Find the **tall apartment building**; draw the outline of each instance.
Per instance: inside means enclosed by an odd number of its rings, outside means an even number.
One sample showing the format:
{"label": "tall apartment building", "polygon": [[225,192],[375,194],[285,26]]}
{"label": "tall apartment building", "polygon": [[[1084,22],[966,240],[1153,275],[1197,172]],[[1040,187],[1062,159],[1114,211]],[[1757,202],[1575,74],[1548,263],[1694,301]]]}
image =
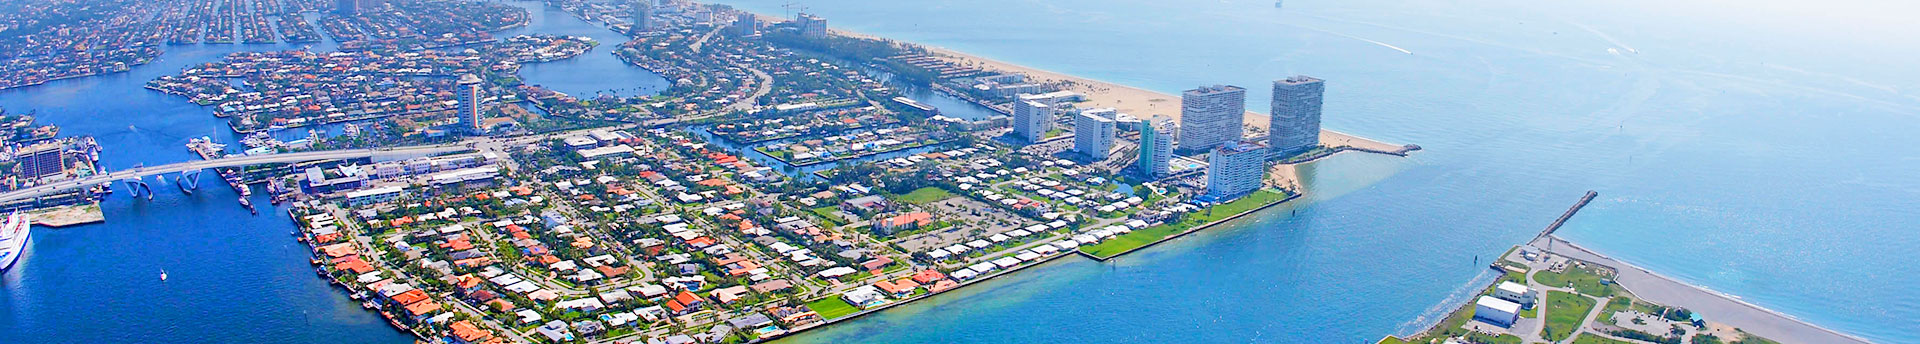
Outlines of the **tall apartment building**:
{"label": "tall apartment building", "polygon": [[1055,116],[1061,112],[1063,102],[1079,96],[1070,92],[1053,92],[1042,94],[1018,94],[1014,96],[1012,121],[1016,134],[1030,142],[1037,142],[1046,138],[1045,134],[1054,129]]}
{"label": "tall apartment building", "polygon": [[630,18],[631,24],[630,31],[634,33],[639,33],[648,31],[653,25],[654,7],[651,0],[632,0]]}
{"label": "tall apartment building", "polygon": [[1224,201],[1234,199],[1256,191],[1262,186],[1265,173],[1268,150],[1266,145],[1253,141],[1237,141],[1224,144],[1210,152],[1208,160],[1206,195],[1212,197],[1216,201]]}
{"label": "tall apartment building", "polygon": [[482,112],[480,103],[482,99],[480,95],[482,80],[474,74],[469,74],[461,76],[457,83],[455,95],[458,103],[457,113],[458,119],[464,128],[469,130],[473,133],[482,133],[484,129],[481,119]]}
{"label": "tall apartment building", "polygon": [[1053,124],[1053,109],[1048,104],[1034,100],[1018,100],[1014,101],[1013,126],[1016,134],[1029,142],[1037,142],[1045,138],[1046,133],[1052,130]]}
{"label": "tall apartment building", "polygon": [[828,30],[826,19],[815,15],[804,13],[799,13],[797,19],[797,26],[802,37],[815,38],[823,38],[827,36]]}
{"label": "tall apartment building", "polygon": [[335,7],[334,12],[341,15],[350,16],[359,14],[360,10],[360,4],[358,0],[335,0],[334,3]]}
{"label": "tall apartment building", "polygon": [[1141,123],[1138,156],[1135,165],[1145,179],[1154,179],[1165,176],[1171,173],[1170,162],[1173,156],[1175,137],[1179,129],[1172,119],[1165,116],[1156,115],[1148,120]]}
{"label": "tall apartment building", "polygon": [[1113,108],[1085,109],[1075,117],[1074,126],[1074,151],[1087,156],[1092,161],[1102,161],[1106,159],[1114,143],[1116,134],[1116,118],[1119,114]]}
{"label": "tall apartment building", "polygon": [[749,36],[757,33],[758,24],[756,15],[745,11],[736,11],[734,21],[729,29],[732,34],[739,36]]}
{"label": "tall apartment building", "polygon": [[1269,143],[1275,157],[1282,158],[1289,157],[1312,150],[1320,144],[1320,123],[1324,85],[1323,80],[1303,75],[1274,81],[1269,132]]}
{"label": "tall apartment building", "polygon": [[1180,135],[1179,149],[1191,151],[1205,150],[1230,142],[1240,141],[1243,131],[1245,112],[1245,90],[1241,87],[1225,85],[1214,85],[1201,87],[1183,92],[1180,125]]}

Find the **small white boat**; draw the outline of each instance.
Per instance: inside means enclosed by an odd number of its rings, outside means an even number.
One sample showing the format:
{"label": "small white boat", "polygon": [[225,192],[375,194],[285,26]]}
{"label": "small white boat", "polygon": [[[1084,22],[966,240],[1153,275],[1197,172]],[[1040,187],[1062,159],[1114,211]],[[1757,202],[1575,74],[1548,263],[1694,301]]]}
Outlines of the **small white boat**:
{"label": "small white boat", "polygon": [[167,274],[163,268],[160,273],[159,278],[162,282],[167,280]]}

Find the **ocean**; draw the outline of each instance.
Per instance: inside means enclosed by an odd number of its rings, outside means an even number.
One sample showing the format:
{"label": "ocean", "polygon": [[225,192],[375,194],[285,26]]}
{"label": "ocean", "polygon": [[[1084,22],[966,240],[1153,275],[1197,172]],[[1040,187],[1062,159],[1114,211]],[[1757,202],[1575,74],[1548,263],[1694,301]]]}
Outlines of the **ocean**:
{"label": "ocean", "polygon": [[[1588,189],[1602,196],[1557,233],[1563,237],[1637,265],[1821,325],[1881,342],[1909,342],[1920,335],[1920,298],[1909,291],[1920,279],[1903,270],[1920,259],[1911,230],[1919,222],[1920,158],[1909,152],[1920,143],[1919,69],[1899,67],[1920,49],[1920,31],[1894,13],[1912,13],[1916,5],[1868,1],[1821,2],[1501,1],[1468,2],[1350,1],[1202,1],[1084,0],[869,1],[829,0],[803,3],[833,27],[954,49],[979,56],[1173,94],[1201,85],[1228,84],[1248,87],[1249,109],[1266,113],[1270,81],[1299,73],[1327,79],[1325,127],[1370,138],[1425,147],[1407,158],[1344,154],[1308,168],[1308,202],[1265,212],[1243,223],[1207,231],[1104,264],[1076,258],[795,337],[791,342],[1047,342],[1051,341],[1366,342],[1423,328],[1492,278],[1482,265],[1540,231]],[[735,0],[722,2],[765,14],[784,15],[783,0]]]}
{"label": "ocean", "polygon": [[[1540,2],[1259,1],[1032,0],[818,1],[803,4],[834,27],[945,47],[999,60],[1171,93],[1201,85],[1232,84],[1249,88],[1250,109],[1263,112],[1271,80],[1302,73],[1328,80],[1325,127],[1389,142],[1424,146],[1409,158],[1347,153],[1302,168],[1309,194],[1304,200],[1104,263],[1069,256],[1033,269],[792,338],[789,342],[1364,342],[1423,328],[1493,277],[1483,264],[1538,232],[1589,189],[1602,195],[1558,234],[1620,259],[1837,330],[1892,344],[1920,337],[1919,277],[1904,271],[1920,258],[1910,231],[1919,220],[1920,158],[1909,152],[1920,143],[1919,69],[1903,68],[1920,48],[1920,35],[1903,18],[1917,5],[1873,2],[1660,2],[1652,0]],[[0,281],[0,343],[158,342],[404,343],[410,340],[312,274],[304,247],[291,239],[292,224],[277,209],[246,217],[226,188],[209,182],[203,192],[185,197],[164,184],[155,202],[129,200],[123,191],[105,204],[108,223],[64,229],[38,228],[25,258]],[[15,113],[39,109],[41,121],[101,139],[109,168],[187,161],[186,139],[205,135],[235,141],[219,120],[183,99],[141,89],[141,82],[238,50],[286,48],[244,45],[171,47],[160,61],[123,73],[0,92],[0,105]],[[607,55],[619,36],[555,11],[537,10],[535,24],[517,31],[595,36],[604,45],[574,60],[526,68],[527,81],[583,96],[598,92],[650,92],[666,82]],[[735,0],[724,3],[766,14],[783,14],[785,1]]]}

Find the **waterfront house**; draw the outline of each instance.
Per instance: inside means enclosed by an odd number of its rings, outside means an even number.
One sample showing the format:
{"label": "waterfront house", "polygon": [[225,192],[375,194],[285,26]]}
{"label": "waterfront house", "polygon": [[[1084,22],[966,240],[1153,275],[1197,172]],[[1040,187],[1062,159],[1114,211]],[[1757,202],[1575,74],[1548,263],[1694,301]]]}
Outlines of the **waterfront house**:
{"label": "waterfront house", "polygon": [[939,279],[928,287],[929,292],[933,293],[937,293],[956,288],[960,285],[956,282],[949,279]]}
{"label": "waterfront house", "polygon": [[774,317],[778,319],[789,327],[796,327],[822,321],[819,314],[803,306],[789,307],[774,306],[769,308],[768,311]]}
{"label": "waterfront house", "polygon": [[910,279],[902,279],[897,281],[893,281],[883,280],[875,283],[874,286],[897,298],[904,298],[912,295],[915,290],[921,285]]}
{"label": "waterfront house", "polygon": [[843,300],[851,304],[859,307],[863,309],[881,305],[887,302],[883,292],[874,286],[869,285],[859,287],[847,292],[842,295]]}
{"label": "waterfront house", "polygon": [[495,337],[492,332],[480,328],[465,320],[461,320],[452,323],[448,326],[451,331],[450,342],[456,344],[481,343],[489,341]]}
{"label": "waterfront house", "polygon": [[773,320],[764,314],[758,313],[750,313],[746,315],[726,320],[727,323],[733,327],[743,329],[753,329],[774,324]]}
{"label": "waterfront house", "polygon": [[916,273],[911,277],[912,281],[923,285],[932,283],[939,280],[945,279],[946,276],[938,271],[933,269],[926,269],[928,270],[923,270]]}

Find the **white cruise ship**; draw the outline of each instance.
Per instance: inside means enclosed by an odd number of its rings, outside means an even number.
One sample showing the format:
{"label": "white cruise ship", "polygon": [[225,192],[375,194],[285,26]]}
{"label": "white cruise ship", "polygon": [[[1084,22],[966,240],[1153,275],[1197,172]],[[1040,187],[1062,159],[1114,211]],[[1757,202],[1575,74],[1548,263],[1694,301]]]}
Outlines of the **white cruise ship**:
{"label": "white cruise ship", "polygon": [[20,256],[30,235],[31,223],[28,215],[16,212],[9,215],[4,223],[0,225],[0,274],[10,269]]}

